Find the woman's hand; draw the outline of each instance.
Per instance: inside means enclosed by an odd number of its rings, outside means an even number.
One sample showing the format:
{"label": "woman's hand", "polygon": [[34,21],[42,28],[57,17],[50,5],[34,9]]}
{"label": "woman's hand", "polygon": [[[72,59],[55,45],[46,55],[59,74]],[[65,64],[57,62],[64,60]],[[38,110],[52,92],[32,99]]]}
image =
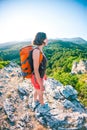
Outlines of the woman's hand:
{"label": "woman's hand", "polygon": [[43,85],[41,86],[40,87],[41,92],[42,91],[46,90],[45,89]]}
{"label": "woman's hand", "polygon": [[43,78],[45,80],[47,80],[47,75],[45,74]]}

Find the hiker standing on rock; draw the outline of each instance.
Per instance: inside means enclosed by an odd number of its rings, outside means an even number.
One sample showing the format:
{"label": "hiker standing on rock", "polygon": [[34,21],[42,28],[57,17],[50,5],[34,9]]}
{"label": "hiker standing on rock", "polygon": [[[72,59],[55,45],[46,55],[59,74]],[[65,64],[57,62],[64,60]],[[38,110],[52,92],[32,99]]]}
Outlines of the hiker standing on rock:
{"label": "hiker standing on rock", "polygon": [[[34,45],[36,46],[32,53],[33,65],[33,69],[34,71],[32,75],[31,81],[33,86],[34,86],[34,91],[33,98],[34,102],[33,100],[33,105],[32,105],[34,109],[39,105],[39,110],[43,112],[44,111],[48,109],[48,105],[44,103],[43,95],[44,89],[43,81],[45,78],[45,73],[47,60],[46,57],[43,52],[43,47],[47,45],[48,41],[46,34],[47,33],[42,32],[38,32],[36,35],[34,40],[33,41],[33,45]],[[43,59],[42,57],[42,61],[43,62],[39,63],[41,55],[42,55]]]}

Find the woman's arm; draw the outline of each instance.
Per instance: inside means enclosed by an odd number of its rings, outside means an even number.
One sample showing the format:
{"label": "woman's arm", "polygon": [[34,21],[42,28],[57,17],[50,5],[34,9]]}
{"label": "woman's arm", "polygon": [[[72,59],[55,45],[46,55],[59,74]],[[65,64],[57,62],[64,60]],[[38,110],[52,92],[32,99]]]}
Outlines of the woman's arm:
{"label": "woman's arm", "polygon": [[39,70],[39,62],[40,54],[40,50],[38,49],[34,49],[33,52],[33,63],[35,76],[37,81],[40,86],[40,89],[43,90],[44,89],[43,84],[40,77]]}

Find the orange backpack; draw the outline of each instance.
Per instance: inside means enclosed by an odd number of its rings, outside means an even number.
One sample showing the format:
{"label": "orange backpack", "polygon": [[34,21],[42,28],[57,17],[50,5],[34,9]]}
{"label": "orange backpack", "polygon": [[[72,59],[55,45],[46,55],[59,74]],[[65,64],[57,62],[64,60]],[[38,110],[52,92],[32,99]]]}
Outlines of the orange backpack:
{"label": "orange backpack", "polygon": [[[33,65],[34,64],[30,62],[33,62],[29,60],[31,59],[30,56],[31,51],[34,51],[32,50],[36,48],[32,45],[29,46],[23,47],[24,48],[20,49],[20,56],[21,66],[22,74],[24,78],[31,78],[33,70],[32,71]],[[42,62],[43,56],[41,52],[40,53],[39,64]]]}

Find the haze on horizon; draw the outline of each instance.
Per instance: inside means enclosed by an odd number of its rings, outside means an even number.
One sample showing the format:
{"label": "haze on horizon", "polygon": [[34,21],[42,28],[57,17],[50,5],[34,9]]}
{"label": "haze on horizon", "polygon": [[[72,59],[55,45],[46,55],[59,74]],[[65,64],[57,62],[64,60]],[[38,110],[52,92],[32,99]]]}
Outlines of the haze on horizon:
{"label": "haze on horizon", "polygon": [[64,38],[81,37],[86,40],[87,40],[87,0],[0,0],[0,43],[2,43],[12,41],[20,41],[29,39],[33,39],[36,33],[41,31],[42,32],[46,32],[48,39],[51,38]]}

